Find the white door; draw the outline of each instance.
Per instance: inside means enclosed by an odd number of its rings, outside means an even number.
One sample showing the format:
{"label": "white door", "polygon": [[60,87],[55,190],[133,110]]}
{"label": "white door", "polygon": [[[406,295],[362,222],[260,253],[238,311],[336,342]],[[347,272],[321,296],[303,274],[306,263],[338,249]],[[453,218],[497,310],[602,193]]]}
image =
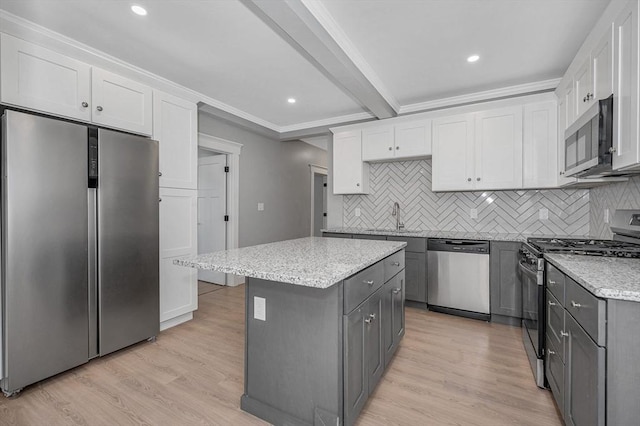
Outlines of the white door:
{"label": "white door", "polygon": [[[209,253],[226,249],[226,223],[224,219],[226,212],[226,155],[215,155],[198,158],[198,254]],[[225,284],[225,273],[203,270],[198,270],[198,280],[219,284]]]}

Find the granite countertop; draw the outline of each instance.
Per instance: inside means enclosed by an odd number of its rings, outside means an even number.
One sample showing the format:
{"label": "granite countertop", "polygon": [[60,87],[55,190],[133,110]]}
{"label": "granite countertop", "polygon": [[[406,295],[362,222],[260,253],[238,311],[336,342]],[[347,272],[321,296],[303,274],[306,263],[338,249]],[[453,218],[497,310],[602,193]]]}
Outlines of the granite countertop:
{"label": "granite countertop", "polygon": [[174,260],[174,264],[178,265],[227,273],[250,277],[324,289],[329,287],[405,247],[406,242],[329,238],[306,237],[297,239],[217,252]]}
{"label": "granite countertop", "polygon": [[543,255],[547,260],[596,296],[603,298],[623,300],[640,302],[640,259],[591,256],[552,253]]}
{"label": "granite countertop", "polygon": [[404,230],[401,232],[391,229],[380,229],[350,228],[333,228],[321,230],[324,232],[352,234],[369,235],[378,235],[402,237],[435,238],[467,239],[480,240],[518,241],[524,243],[529,235],[514,233],[499,233],[477,232],[444,231],[438,230]]}

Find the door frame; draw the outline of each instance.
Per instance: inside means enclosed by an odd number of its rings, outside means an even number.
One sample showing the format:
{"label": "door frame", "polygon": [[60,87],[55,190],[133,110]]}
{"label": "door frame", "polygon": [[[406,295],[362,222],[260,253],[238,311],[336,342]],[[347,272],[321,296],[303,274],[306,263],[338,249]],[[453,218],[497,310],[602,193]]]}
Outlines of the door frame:
{"label": "door frame", "polygon": [[[227,155],[227,163],[229,170],[226,186],[226,203],[229,220],[226,225],[226,235],[227,233],[226,246],[226,250],[238,248],[239,234],[239,159],[243,145],[239,143],[220,138],[202,133],[198,133],[198,147],[207,150]],[[236,286],[244,282],[244,277],[239,276],[232,274],[226,274],[225,284],[228,286]]]}
{"label": "door frame", "polygon": [[[328,171],[327,167],[317,165],[313,164],[309,164],[310,170],[310,175],[311,213],[310,236],[314,237],[313,236],[314,230],[314,220],[315,222],[314,211],[315,206],[314,203],[315,193],[315,188],[314,184],[316,175],[328,176]],[[328,192],[327,197],[328,199]]]}

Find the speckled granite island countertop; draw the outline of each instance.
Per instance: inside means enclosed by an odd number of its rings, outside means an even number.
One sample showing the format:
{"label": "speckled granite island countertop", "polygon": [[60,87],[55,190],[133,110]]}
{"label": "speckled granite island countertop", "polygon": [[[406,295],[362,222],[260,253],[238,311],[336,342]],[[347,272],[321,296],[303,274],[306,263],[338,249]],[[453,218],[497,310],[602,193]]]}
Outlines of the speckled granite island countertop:
{"label": "speckled granite island countertop", "polygon": [[580,238],[579,236],[557,235],[537,235],[517,233],[472,232],[451,231],[431,230],[409,230],[397,231],[393,229],[345,228],[331,228],[322,230],[323,232],[365,235],[379,235],[399,237],[438,238],[496,241],[505,241],[526,242],[528,237],[549,238]]}
{"label": "speckled granite island countertop", "polygon": [[545,258],[593,294],[601,298],[623,300],[640,302],[640,259],[636,259],[579,255],[561,254],[551,253],[553,254],[545,254]]}
{"label": "speckled granite island countertop", "polygon": [[184,266],[215,271],[268,280],[324,289],[331,286],[405,247],[407,243],[401,242],[366,240],[355,240],[335,238],[306,237],[297,239],[217,252],[175,260],[174,264]]}

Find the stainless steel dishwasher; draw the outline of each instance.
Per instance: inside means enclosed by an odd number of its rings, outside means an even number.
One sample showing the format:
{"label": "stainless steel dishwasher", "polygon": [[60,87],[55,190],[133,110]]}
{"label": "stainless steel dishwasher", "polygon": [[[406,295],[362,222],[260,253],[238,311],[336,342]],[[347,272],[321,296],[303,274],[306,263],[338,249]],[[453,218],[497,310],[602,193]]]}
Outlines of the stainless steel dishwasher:
{"label": "stainless steel dishwasher", "polygon": [[437,311],[485,320],[490,318],[489,249],[489,241],[446,239],[429,239],[427,246],[428,250],[427,259],[428,281],[427,287],[428,291],[427,303],[430,310]]}

